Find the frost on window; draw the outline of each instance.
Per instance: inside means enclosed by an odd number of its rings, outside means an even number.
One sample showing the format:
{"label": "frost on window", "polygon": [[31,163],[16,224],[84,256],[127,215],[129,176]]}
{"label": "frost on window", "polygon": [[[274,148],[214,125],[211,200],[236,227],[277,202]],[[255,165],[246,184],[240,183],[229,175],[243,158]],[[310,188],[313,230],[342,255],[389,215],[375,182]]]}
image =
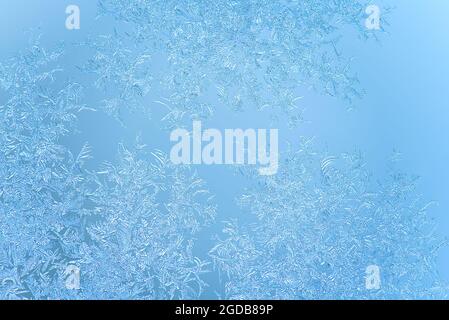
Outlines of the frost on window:
{"label": "frost on window", "polygon": [[[339,49],[339,38],[338,31],[347,26],[361,30],[365,6],[362,2],[345,0],[329,1],[200,1],[99,0],[100,13],[115,18],[117,27],[108,38],[108,46],[104,45],[104,39],[93,40],[90,45],[96,54],[87,69],[98,74],[100,84],[117,85],[121,98],[131,99],[144,93],[149,95],[146,103],[140,101],[138,105],[149,113],[152,100],[162,107],[166,115],[164,119],[169,125],[175,125],[186,119],[206,117],[213,113],[216,106],[210,106],[210,98],[219,99],[224,106],[237,110],[249,105],[266,110],[276,116],[286,116],[292,125],[301,119],[301,111],[298,105],[298,88],[314,87],[321,92],[350,101],[361,94],[356,79],[351,72],[349,59],[344,58]],[[135,76],[136,64],[140,69],[151,65],[151,79],[145,75]],[[118,109],[116,100],[108,102],[108,110]],[[136,104],[121,104],[126,108],[135,108]]]}
{"label": "frost on window", "polygon": [[[94,298],[119,299],[188,299],[197,298],[205,286],[201,275],[208,270],[208,263],[199,259],[192,253],[194,237],[203,226],[214,218],[216,208],[212,205],[210,193],[205,189],[204,182],[186,167],[173,166],[163,153],[145,154],[140,146],[130,150],[121,145],[117,165],[105,164],[96,178],[97,187],[93,197],[95,204],[94,219],[87,228],[87,236],[90,240],[91,246],[86,246],[85,253],[81,266],[88,275],[84,277],[86,294],[92,293]],[[147,161],[153,157],[155,161]]]}
{"label": "frost on window", "polygon": [[0,298],[13,299],[66,298],[63,273],[68,265],[79,258],[79,247],[82,237],[81,228],[85,220],[87,191],[83,183],[83,163],[89,155],[89,146],[85,146],[78,155],[73,155],[57,141],[71,129],[77,113],[85,107],[80,103],[82,88],[77,83],[58,81],[61,70],[57,65],[57,61],[63,50],[50,52],[40,46],[37,40],[32,42],[30,49],[14,58],[0,64],[0,244]]}
{"label": "frost on window", "polygon": [[138,54],[134,53],[136,50],[134,47],[127,47],[126,39],[115,32],[114,35],[98,37],[95,42],[92,38],[83,43],[88,46],[94,46],[97,51],[88,61],[83,70],[97,76],[94,86],[106,95],[100,105],[103,111],[118,120],[123,124],[123,116],[127,110],[134,111],[136,110],[145,111],[144,105],[146,104],[144,99],[152,87],[153,77],[150,71],[151,66],[151,54],[138,50]]}
{"label": "frost on window", "polygon": [[[428,206],[423,203],[415,189],[416,179],[399,171],[392,166],[387,179],[379,184],[372,181],[363,159],[358,153],[341,155],[337,157],[325,156],[304,145],[298,152],[288,152],[284,157],[277,175],[270,177],[249,176],[255,180],[254,185],[240,199],[241,205],[256,218],[255,224],[243,225],[233,220],[226,224],[223,234],[217,241],[210,254],[225,283],[226,299],[371,299],[438,298],[447,297],[447,286],[440,282],[436,265],[436,256],[442,241],[434,232],[434,226],[425,213]],[[378,290],[366,290],[366,268],[371,265],[380,267],[382,280]]]}
{"label": "frost on window", "polygon": [[201,276],[207,269],[207,263],[197,258],[192,252],[194,237],[203,226],[214,218],[215,210],[212,199],[202,180],[186,167],[171,165],[162,153],[144,154],[144,147],[139,144],[131,151],[122,146],[116,163],[107,164],[98,172],[86,171],[85,164],[92,155],[88,143],[75,155],[59,142],[61,138],[75,128],[78,113],[86,108],[81,102],[82,87],[78,84],[64,81],[57,63],[63,51],[50,52],[33,42],[29,50],[0,65],[0,298],[11,299],[154,298],[196,298],[205,286]]}

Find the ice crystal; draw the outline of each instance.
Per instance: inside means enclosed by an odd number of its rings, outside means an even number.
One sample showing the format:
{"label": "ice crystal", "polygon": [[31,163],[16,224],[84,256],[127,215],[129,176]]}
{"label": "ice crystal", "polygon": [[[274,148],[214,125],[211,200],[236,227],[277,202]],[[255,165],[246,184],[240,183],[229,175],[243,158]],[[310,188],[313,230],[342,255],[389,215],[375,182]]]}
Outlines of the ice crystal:
{"label": "ice crystal", "polygon": [[286,114],[293,125],[300,117],[297,103],[298,97],[297,88],[312,86],[330,95],[350,100],[359,95],[357,81],[351,74],[348,61],[338,51],[338,36],[336,31],[349,25],[357,29],[361,28],[365,5],[358,1],[343,0],[333,1],[308,0],[304,1],[200,1],[100,0],[101,13],[115,17],[124,31],[110,36],[116,38],[105,47],[102,40],[91,44],[97,51],[90,65],[90,70],[99,74],[100,82],[108,80],[120,87],[119,92],[128,92],[137,85],[139,92],[143,92],[141,81],[148,81],[144,76],[137,79],[131,74],[137,61],[158,67],[152,69],[154,92],[150,96],[159,101],[164,98],[163,104],[168,110],[165,120],[170,124],[177,124],[185,118],[196,118],[208,116],[214,110],[207,97],[215,96],[226,106],[241,110],[245,104],[261,109],[269,109],[274,114]]}
{"label": "ice crystal", "polygon": [[196,298],[206,284],[201,279],[201,274],[207,271],[207,263],[195,257],[192,252],[194,237],[201,227],[212,220],[215,214],[215,208],[211,203],[211,196],[200,179],[186,167],[173,166],[162,153],[153,153],[154,162],[148,161],[149,157],[139,148],[132,150],[120,146],[118,165],[105,164],[97,179],[97,188],[93,197],[96,206],[95,213],[96,220],[87,228],[88,237],[94,245],[86,248],[86,256],[82,263],[82,268],[87,274],[84,284],[87,293],[94,292],[94,297],[109,298],[155,299]]}
{"label": "ice crystal", "polygon": [[33,298],[64,297],[63,271],[70,262],[77,257],[78,247],[80,243],[80,229],[83,219],[85,190],[83,186],[82,165],[87,154],[86,149],[76,158],[57,141],[71,128],[78,111],[84,108],[80,103],[81,88],[79,84],[68,82],[59,84],[55,81],[60,70],[55,64],[62,51],[48,52],[35,42],[28,51],[0,65],[1,92],[0,115],[0,289],[0,298]]}
{"label": "ice crystal", "polygon": [[[77,113],[86,108],[80,103],[82,90],[78,84],[64,81],[57,74],[62,71],[56,64],[62,51],[48,52],[36,42],[30,50],[0,65],[1,92],[0,119],[0,297],[9,299],[122,298],[195,298],[206,284],[200,279],[208,264],[193,255],[194,238],[200,228],[214,217],[215,208],[202,180],[186,167],[171,165],[162,153],[156,152],[151,156],[144,153],[144,148],[140,143],[131,151],[121,146],[117,164],[106,164],[101,172],[89,172],[84,169],[84,163],[91,157],[88,143],[75,156],[59,140],[76,126]],[[80,270],[80,287],[67,285],[67,272],[70,268]]]}
{"label": "ice crystal", "polygon": [[[112,299],[186,299],[199,297],[207,285],[202,276],[209,264],[194,255],[195,239],[202,228],[214,219],[216,209],[204,183],[189,166],[174,166],[161,151],[151,153],[139,142],[132,148],[120,145],[117,159],[104,164],[100,170],[87,171],[84,164],[92,156],[88,143],[75,155],[60,141],[76,127],[77,114],[87,108],[81,103],[83,88],[78,83],[68,80],[57,63],[64,50],[47,51],[36,40],[28,51],[0,64],[0,298],[21,299],[105,298]],[[95,86],[104,90],[103,110],[120,120],[124,111],[137,109],[149,112],[150,100],[167,109],[164,119],[170,125],[177,125],[187,119],[208,117],[215,110],[209,103],[215,98],[237,110],[250,105],[279,114],[284,113],[293,124],[298,120],[298,88],[313,86],[327,94],[350,100],[359,94],[347,60],[339,54],[337,30],[348,26],[360,28],[365,5],[354,0],[256,1],[201,1],[99,0],[101,12],[117,19],[117,29],[108,36],[93,36],[87,43],[95,52],[83,69],[96,75]],[[357,153],[332,156],[314,152],[304,143],[299,152],[286,152],[277,175],[266,177],[249,172],[253,185],[240,199],[241,207],[252,214],[253,225],[233,221],[226,224],[225,235],[210,251],[210,258],[223,276],[226,298],[274,299],[373,298],[446,298],[447,288],[440,282],[434,260],[441,243],[426,212],[429,206],[422,202],[415,189],[416,179],[392,168],[387,179],[378,185],[373,183],[362,157]],[[365,287],[365,269],[373,265],[380,267],[381,284],[379,290]],[[80,271],[80,285],[66,285],[68,269]]]}
{"label": "ice crystal", "polygon": [[[98,75],[95,85],[96,88],[101,89],[107,94],[102,103],[102,108],[104,111],[118,120],[122,121],[124,110],[126,108],[134,110],[143,108],[143,99],[150,90],[153,78],[150,73],[150,67],[148,63],[151,59],[151,55],[145,53],[136,55],[132,49],[126,47],[125,39],[115,32],[113,36],[103,36],[98,38],[95,43],[95,47],[97,51],[84,68],[87,71]],[[91,45],[92,40],[88,40],[86,44]]]}
{"label": "ice crystal", "polygon": [[[256,216],[256,224],[243,226],[235,221],[228,222],[224,230],[225,235],[210,252],[215,264],[224,275],[227,299],[330,299],[439,298],[447,296],[447,287],[440,281],[436,266],[436,254],[442,243],[434,232],[434,225],[427,216],[426,209],[415,191],[416,179],[391,168],[388,180],[374,186],[362,157],[358,153],[342,155],[338,157],[324,157],[319,153],[310,152],[310,147],[302,147],[299,152],[286,153],[277,175],[270,177],[259,177],[254,186],[240,199],[242,206]],[[366,287],[365,270],[370,265],[379,266],[381,285],[378,290],[370,290]]]}

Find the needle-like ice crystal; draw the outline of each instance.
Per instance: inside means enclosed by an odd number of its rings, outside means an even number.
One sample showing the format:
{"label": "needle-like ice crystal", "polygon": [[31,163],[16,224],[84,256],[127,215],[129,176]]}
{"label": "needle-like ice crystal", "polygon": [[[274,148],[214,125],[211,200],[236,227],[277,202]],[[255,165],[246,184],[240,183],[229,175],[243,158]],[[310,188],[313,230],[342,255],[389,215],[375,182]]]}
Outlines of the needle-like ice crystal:
{"label": "needle-like ice crystal", "polygon": [[[447,286],[440,281],[436,265],[437,253],[442,244],[426,211],[427,206],[422,201],[415,190],[416,178],[402,173],[392,167],[387,180],[379,184],[373,183],[362,157],[358,153],[342,155],[338,157],[325,157],[304,145],[299,151],[285,153],[277,175],[268,177],[249,174],[254,181],[253,187],[241,197],[240,202],[246,210],[257,218],[253,225],[240,226],[235,220],[227,223],[224,231],[225,235],[210,252],[216,266],[222,272],[227,299],[387,299],[436,298],[447,297]],[[379,289],[374,289],[366,285],[367,268],[374,265],[379,268]]]}

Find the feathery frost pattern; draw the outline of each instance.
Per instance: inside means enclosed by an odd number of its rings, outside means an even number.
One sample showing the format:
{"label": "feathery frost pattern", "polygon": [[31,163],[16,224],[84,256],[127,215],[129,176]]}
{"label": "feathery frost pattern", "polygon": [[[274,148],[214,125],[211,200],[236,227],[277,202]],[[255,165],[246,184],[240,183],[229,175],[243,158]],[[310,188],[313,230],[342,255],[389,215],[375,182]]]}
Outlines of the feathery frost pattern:
{"label": "feathery frost pattern", "polygon": [[80,103],[81,87],[75,83],[63,83],[54,90],[57,77],[62,71],[55,64],[62,51],[48,52],[35,42],[28,51],[0,65],[2,101],[0,105],[0,292],[1,298],[28,298],[65,297],[67,293],[64,285],[63,274],[67,265],[78,258],[80,244],[82,239],[81,228],[85,219],[85,210],[84,201],[87,194],[84,187],[82,167],[85,155],[75,157],[57,142],[73,126],[77,113],[84,108]]}
{"label": "feathery frost pattern", "polygon": [[[146,299],[192,299],[198,297],[206,285],[201,278],[202,274],[208,270],[208,263],[195,257],[192,252],[193,238],[203,225],[213,220],[216,210],[212,203],[212,199],[204,184],[188,167],[173,166],[164,155],[158,152],[148,156],[139,144],[132,152],[120,145],[118,165],[106,164],[96,178],[97,188],[92,198],[96,205],[95,212],[96,221],[87,228],[88,237],[94,245],[89,247],[89,252],[82,268],[87,270],[86,291],[95,293],[94,297],[109,298]],[[146,160],[154,158],[153,163]]]}
{"label": "feathery frost pattern", "polygon": [[[194,299],[221,290],[205,282],[203,273],[216,269],[224,285],[223,296],[228,299],[419,298],[447,298],[447,287],[440,280],[435,263],[438,250],[443,245],[426,213],[428,207],[415,190],[416,179],[397,170],[393,163],[387,180],[375,185],[361,156],[357,153],[332,156],[315,150],[305,142],[297,152],[285,151],[277,175],[264,177],[242,167],[253,185],[239,199],[242,210],[251,214],[252,223],[230,221],[202,260],[194,254],[200,230],[214,222],[219,210],[204,181],[188,166],[173,165],[162,152],[149,150],[138,139],[134,146],[119,145],[116,158],[94,170],[86,170],[86,164],[93,156],[88,142],[75,154],[61,141],[77,128],[78,113],[88,111],[83,93],[90,85],[103,91],[103,101],[94,106],[124,123],[124,112],[137,111],[151,115],[156,106],[164,109],[162,123],[152,123],[162,130],[212,116],[216,108],[267,110],[273,117],[287,119],[292,126],[302,119],[298,92],[310,87],[324,94],[338,97],[349,104],[362,93],[350,67],[350,60],[339,53],[339,28],[361,29],[365,3],[352,0],[296,0],[288,1],[98,0],[101,14],[113,18],[115,31],[108,35],[92,35],[85,43],[92,54],[81,70],[94,74],[95,82],[81,84],[67,79],[83,78],[84,74],[68,74],[58,64],[65,48],[48,51],[36,39],[28,50],[0,64],[0,299]],[[365,288],[365,270],[370,264],[380,267],[382,285],[376,291]],[[80,270],[80,284],[67,285],[67,271],[70,267]],[[360,36],[370,35],[362,30]]]}
{"label": "feathery frost pattern", "polygon": [[[117,165],[106,164],[101,172],[91,173],[82,168],[91,155],[87,143],[75,157],[58,140],[76,125],[76,114],[86,108],[80,103],[82,89],[77,83],[62,83],[57,90],[52,90],[62,70],[55,65],[62,52],[48,52],[36,42],[30,50],[0,66],[1,74],[2,102],[0,111],[0,298],[16,299],[108,298],[112,299],[133,298],[169,299],[174,298],[196,298],[205,285],[201,278],[208,264],[192,255],[193,238],[200,228],[213,219],[215,212],[211,197],[201,180],[190,169],[171,165],[162,153],[157,152],[143,157],[145,147],[138,143],[133,152],[121,145]],[[79,267],[81,275],[81,290],[69,290],[66,286],[66,269],[72,265]]]}
{"label": "feathery frost pattern", "polygon": [[[228,222],[224,229],[224,236],[209,253],[215,265],[222,273],[225,284],[226,298],[233,299],[399,299],[420,298],[447,298],[447,286],[440,282],[436,264],[437,252],[443,243],[434,232],[434,225],[426,215],[426,207],[415,193],[416,178],[403,174],[392,166],[388,179],[379,185],[373,184],[360,154],[344,154],[338,157],[326,157],[314,151],[306,144],[297,152],[287,152],[276,176],[255,178],[250,172],[249,177],[255,180],[253,188],[243,195],[240,200],[241,205],[257,218],[252,226],[242,226],[235,221]],[[381,285],[379,290],[368,290],[365,286],[365,271],[370,264],[380,267]]]}
{"label": "feathery frost pattern", "polygon": [[[274,116],[286,116],[292,126],[301,119],[301,111],[298,105],[298,88],[314,87],[321,92],[344,99],[349,103],[360,94],[356,78],[351,74],[350,60],[343,57],[338,51],[338,29],[349,26],[360,30],[365,7],[363,2],[349,0],[327,1],[310,0],[304,1],[202,1],[100,0],[100,9],[103,15],[114,17],[120,23],[113,34],[88,41],[96,53],[86,67],[88,71],[98,74],[97,86],[101,87],[114,88],[120,92],[120,96],[106,103],[106,109],[120,119],[121,107],[143,110],[150,114],[150,104],[141,97],[151,98],[166,110],[165,120],[169,126],[179,125],[182,121],[207,117],[213,114],[216,103],[212,106],[210,98],[220,101],[224,107],[240,110],[251,105],[259,110],[266,109]],[[132,103],[122,103],[131,99]]]}

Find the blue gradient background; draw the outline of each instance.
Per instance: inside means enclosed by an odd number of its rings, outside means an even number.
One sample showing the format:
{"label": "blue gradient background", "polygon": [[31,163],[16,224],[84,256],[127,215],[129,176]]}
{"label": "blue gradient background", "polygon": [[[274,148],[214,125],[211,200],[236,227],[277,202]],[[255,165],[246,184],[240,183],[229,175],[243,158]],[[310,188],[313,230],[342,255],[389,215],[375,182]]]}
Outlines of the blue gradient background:
{"label": "blue gradient background", "polygon": [[[352,70],[356,72],[366,93],[362,99],[355,101],[355,110],[347,111],[344,102],[308,91],[301,103],[307,109],[304,115],[307,122],[294,129],[280,127],[281,147],[285,148],[285,141],[293,141],[300,136],[313,136],[332,153],[337,153],[359,149],[366,154],[366,160],[375,178],[381,180],[385,172],[386,162],[394,149],[402,153],[402,170],[420,175],[419,190],[425,199],[439,202],[429,212],[437,221],[439,234],[449,237],[449,172],[448,168],[449,158],[449,37],[448,1],[433,0],[423,1],[398,0],[382,2],[394,8],[386,18],[388,22],[387,34],[381,34],[378,41],[362,41],[349,31],[343,37],[343,55],[353,57]],[[61,63],[68,69],[81,65],[86,58],[84,49],[71,45],[84,40],[88,35],[111,32],[108,25],[103,23],[100,30],[95,18],[97,13],[96,2],[89,0],[76,0],[81,9],[81,31],[68,31],[65,27],[65,8],[74,1],[38,0],[0,0],[0,59],[4,60],[26,47],[28,41],[27,30],[39,28],[42,35],[42,45],[50,47],[63,40],[67,45],[67,55]],[[69,135],[63,143],[78,151],[87,140],[93,148],[93,159],[88,164],[93,169],[104,161],[114,159],[119,141],[132,142],[137,134],[141,133],[145,144],[169,152],[168,133],[161,130],[139,115],[129,116],[126,129],[100,112],[81,114],[78,127],[80,132]],[[245,185],[243,180],[229,172],[229,168],[217,166],[207,167],[202,166],[197,168],[201,177],[207,180],[209,188],[215,195],[219,209],[217,221],[222,221],[230,217],[246,218],[234,200]],[[222,128],[269,127],[270,123],[267,115],[248,112],[234,113],[228,110],[218,110],[215,116],[202,124],[206,127]],[[215,224],[203,230],[195,250],[200,257],[205,257],[211,245],[210,237],[221,230],[221,224]],[[439,269],[444,279],[449,280],[449,248],[445,248],[440,252]],[[93,91],[86,94],[86,101],[98,101],[97,93]],[[217,274],[207,274],[209,283],[216,281]],[[150,107],[158,108],[152,101],[147,101]],[[91,81],[87,75],[85,81]]]}

